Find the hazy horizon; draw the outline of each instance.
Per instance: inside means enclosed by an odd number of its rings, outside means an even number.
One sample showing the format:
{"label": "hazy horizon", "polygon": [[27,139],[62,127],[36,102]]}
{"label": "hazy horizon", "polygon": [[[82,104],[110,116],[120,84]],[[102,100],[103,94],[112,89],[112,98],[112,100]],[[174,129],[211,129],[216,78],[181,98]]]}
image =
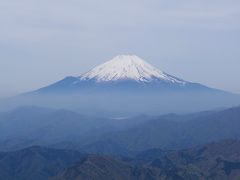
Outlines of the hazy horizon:
{"label": "hazy horizon", "polygon": [[165,0],[161,1],[154,0],[150,1],[113,1],[107,0],[103,2],[92,0],[86,2],[73,0],[67,1],[46,1],[25,0],[21,1],[14,0],[6,1],[0,0],[0,22],[2,27],[0,31],[0,97],[9,96],[46,86],[67,76],[78,76],[92,68],[120,54],[135,54],[161,70],[188,81],[197,82],[212,87],[240,94],[239,75],[240,59],[240,20],[240,2],[235,0],[228,1],[220,0],[193,2],[186,0],[180,2],[175,0],[170,2]]}

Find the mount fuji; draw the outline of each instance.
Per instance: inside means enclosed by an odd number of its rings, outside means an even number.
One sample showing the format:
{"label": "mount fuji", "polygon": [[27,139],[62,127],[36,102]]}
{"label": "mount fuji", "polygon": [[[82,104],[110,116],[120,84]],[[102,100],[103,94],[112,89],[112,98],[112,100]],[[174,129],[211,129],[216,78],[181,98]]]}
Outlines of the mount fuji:
{"label": "mount fuji", "polygon": [[211,91],[215,90],[199,84],[189,82],[168,74],[154,67],[142,59],[135,55],[119,55],[103,64],[98,66],[87,72],[78,77],[68,77],[58,82],[46,87],[39,89],[33,93],[70,93],[68,92],[75,93],[94,91],[103,91],[107,92],[112,91],[114,92],[119,91],[129,91],[133,90],[134,92],[151,91],[190,91],[196,91],[202,90]]}
{"label": "mount fuji", "polygon": [[211,88],[198,83],[193,83],[176,77],[162,71],[154,67],[137,56],[133,55],[120,55],[104,63],[77,77],[69,76],[49,86],[21,95],[11,103],[16,106],[25,105],[35,105],[49,107],[53,107],[78,110],[86,114],[98,114],[116,115],[120,116],[142,114],[151,114],[189,112],[205,110],[236,105],[240,104],[240,99],[238,95]]}

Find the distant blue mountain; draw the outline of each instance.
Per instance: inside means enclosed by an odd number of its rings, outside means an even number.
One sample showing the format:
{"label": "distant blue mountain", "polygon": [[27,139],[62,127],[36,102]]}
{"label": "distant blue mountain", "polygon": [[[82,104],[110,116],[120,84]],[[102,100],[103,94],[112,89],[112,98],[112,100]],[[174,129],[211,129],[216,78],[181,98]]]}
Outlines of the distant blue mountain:
{"label": "distant blue mountain", "polygon": [[176,77],[166,73],[154,67],[135,55],[122,55],[116,57],[109,61],[92,69],[78,77],[67,77],[55,83],[32,92],[26,93],[14,100],[12,104],[16,106],[21,105],[36,105],[72,109],[77,109],[84,114],[98,114],[100,111],[103,115],[108,114],[122,116],[120,115],[152,114],[156,114],[174,112],[185,112],[198,111],[221,107],[234,106],[240,104],[240,96],[223,91],[207,87],[198,83],[193,83]]}
{"label": "distant blue mountain", "polygon": [[168,74],[164,72],[157,69],[136,56],[126,55],[121,55],[101,65],[96,67],[88,72],[84,74],[79,77],[67,77],[64,79],[49,86],[40,89],[34,92],[39,93],[72,93],[77,93],[99,91],[136,91],[140,92],[151,91],[192,91],[217,91],[214,89],[212,89],[200,84],[196,83],[189,82]]}

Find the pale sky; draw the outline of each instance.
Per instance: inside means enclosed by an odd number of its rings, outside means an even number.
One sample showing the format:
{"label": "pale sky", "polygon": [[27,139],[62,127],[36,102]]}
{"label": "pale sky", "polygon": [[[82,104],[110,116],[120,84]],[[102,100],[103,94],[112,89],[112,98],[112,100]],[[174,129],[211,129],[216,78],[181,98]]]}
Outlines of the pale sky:
{"label": "pale sky", "polygon": [[119,54],[136,54],[158,68],[168,73],[189,81],[198,82],[213,87],[234,92],[240,94],[240,0],[203,0],[199,1],[185,0],[69,0],[0,0],[0,97],[8,96],[40,88],[70,75],[77,76],[93,67],[106,61]]}

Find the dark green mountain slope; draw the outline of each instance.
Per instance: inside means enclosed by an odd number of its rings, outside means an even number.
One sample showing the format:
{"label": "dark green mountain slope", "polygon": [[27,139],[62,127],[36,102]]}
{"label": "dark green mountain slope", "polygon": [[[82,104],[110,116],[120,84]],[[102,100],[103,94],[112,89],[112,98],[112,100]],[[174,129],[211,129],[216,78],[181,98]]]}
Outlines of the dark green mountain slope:
{"label": "dark green mountain slope", "polygon": [[68,179],[75,180],[82,180],[80,179],[89,180],[117,180],[117,179],[121,180],[134,179],[132,180],[151,179],[156,179],[157,171],[152,168],[135,167],[119,159],[106,156],[90,156],[85,159],[84,160],[79,162],[73,166],[64,171],[55,178],[53,179],[58,180],[64,180]]}
{"label": "dark green mountain slope", "polygon": [[75,162],[81,159],[83,156],[82,154],[76,151],[66,150],[59,150],[51,149],[40,147],[34,146],[36,147],[32,147],[17,151],[11,152],[0,153],[0,180],[44,180],[56,175],[58,172],[71,165]]}
{"label": "dark green mountain slope", "polygon": [[53,179],[56,180],[92,180],[90,179],[99,180],[141,180],[195,180],[201,180],[205,179],[214,180],[238,180],[240,176],[240,141],[232,140],[227,140],[221,142],[208,144],[204,146],[180,151],[173,151],[165,152],[156,149],[141,153],[136,158],[130,159],[122,159],[105,156],[90,156],[70,167],[62,172]]}

